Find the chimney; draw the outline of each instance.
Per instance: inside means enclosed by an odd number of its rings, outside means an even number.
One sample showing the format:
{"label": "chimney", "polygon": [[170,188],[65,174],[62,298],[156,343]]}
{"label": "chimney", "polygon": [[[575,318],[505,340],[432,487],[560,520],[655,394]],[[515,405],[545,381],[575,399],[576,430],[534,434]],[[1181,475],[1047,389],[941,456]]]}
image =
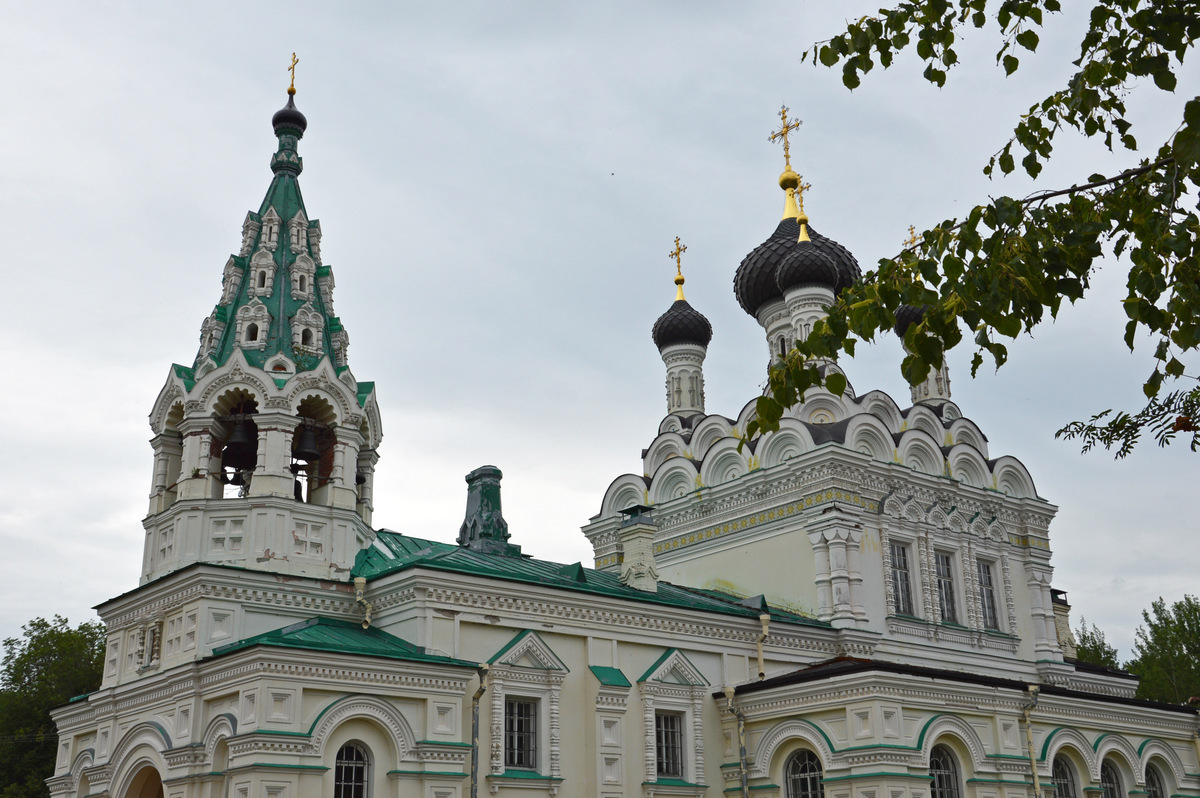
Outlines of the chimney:
{"label": "chimney", "polygon": [[646,592],[657,592],[658,573],[655,566],[654,551],[654,536],[657,529],[650,512],[650,508],[642,505],[635,505],[620,512],[626,516],[618,532],[619,544],[623,557],[620,574],[621,582],[635,589]]}
{"label": "chimney", "polygon": [[520,546],[507,543],[510,536],[501,510],[500,483],[503,474],[497,467],[488,465],[474,470],[464,477],[469,486],[465,519],[460,529],[457,541],[460,546],[484,553],[511,556],[520,556]]}

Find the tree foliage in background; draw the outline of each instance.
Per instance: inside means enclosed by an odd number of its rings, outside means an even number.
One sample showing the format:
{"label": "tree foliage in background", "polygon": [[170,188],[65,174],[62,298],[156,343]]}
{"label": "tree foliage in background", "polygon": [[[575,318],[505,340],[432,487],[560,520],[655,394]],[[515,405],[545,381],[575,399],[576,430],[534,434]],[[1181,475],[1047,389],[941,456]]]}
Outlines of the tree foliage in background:
{"label": "tree foliage in background", "polygon": [[1137,697],[1177,704],[1184,703],[1192,696],[1200,696],[1200,603],[1195,596],[1185,595],[1183,599],[1168,606],[1162,598],[1153,602],[1150,611],[1143,611],[1144,626],[1139,626],[1136,632],[1134,647],[1135,659],[1127,664],[1127,669],[1141,677]]}
{"label": "tree foliage in background", "polygon": [[27,798],[50,795],[44,780],[53,775],[57,737],[49,710],[67,703],[70,698],[97,690],[101,681],[105,633],[103,623],[86,621],[73,629],[61,615],[49,620],[37,618],[24,625],[22,637],[3,640],[4,654],[0,674],[0,798]]}
{"label": "tree foliage in background", "polygon": [[[1100,444],[1124,457],[1147,432],[1162,446],[1184,433],[1195,451],[1200,445],[1200,386],[1183,364],[1200,346],[1200,221],[1194,208],[1200,180],[1200,97],[1180,101],[1180,127],[1150,153],[1139,148],[1125,103],[1132,92],[1173,92],[1186,54],[1200,35],[1200,0],[1093,0],[1074,75],[1057,91],[1032,105],[984,167],[986,175],[1009,174],[1019,167],[1035,179],[1052,156],[1058,135],[1068,129],[1133,154],[1127,168],[1115,175],[1080,175],[1075,185],[1045,189],[1024,198],[1001,196],[923,231],[916,244],[880,264],[838,298],[827,317],[786,359],[770,368],[768,394],[760,398],[750,434],[777,429],[784,410],[803,400],[804,391],[822,384],[823,373],[836,375],[824,385],[839,394],[846,381],[834,370],[820,370],[813,359],[836,359],[843,353],[853,356],[855,342],[893,328],[896,310],[903,304],[927,308],[923,319],[907,328],[902,373],[911,384],[919,384],[967,334],[975,346],[972,376],[988,356],[998,369],[1009,358],[1004,339],[1014,339],[1088,294],[1098,261],[1107,248],[1128,261],[1125,342],[1132,350],[1140,333],[1150,336],[1155,364],[1143,387],[1148,404],[1136,413],[1102,411],[1087,421],[1068,424],[1057,435],[1082,440],[1084,452]],[[1007,78],[1017,72],[1021,58],[1036,51],[1045,15],[1060,11],[1060,0],[913,0],[850,23],[842,33],[805,51],[803,58],[826,67],[841,66],[843,83],[852,90],[877,65],[888,69],[899,52],[912,49],[925,65],[924,78],[940,88],[958,59],[955,44],[959,29],[993,27],[999,30],[997,61]]]}
{"label": "tree foliage in background", "polygon": [[1119,661],[1117,649],[1107,643],[1104,632],[1095,624],[1089,625],[1082,616],[1079,627],[1073,632],[1076,639],[1076,660],[1111,669],[1120,669],[1121,665]]}

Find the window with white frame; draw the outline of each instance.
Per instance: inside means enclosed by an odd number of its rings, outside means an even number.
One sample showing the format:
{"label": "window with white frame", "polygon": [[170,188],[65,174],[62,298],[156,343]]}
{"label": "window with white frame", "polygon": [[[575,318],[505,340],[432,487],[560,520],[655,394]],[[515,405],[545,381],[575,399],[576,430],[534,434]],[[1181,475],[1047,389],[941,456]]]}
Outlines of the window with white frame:
{"label": "window with white frame", "polygon": [[1145,775],[1145,781],[1146,791],[1148,798],[1169,798],[1162,775],[1154,765],[1147,765]]}
{"label": "window with white frame", "polygon": [[980,612],[980,617],[983,628],[991,630],[1000,630],[997,608],[993,563],[980,559],[977,564]]}
{"label": "window with white frame", "polygon": [[656,775],[660,778],[684,779],[683,761],[684,753],[684,717],[683,713],[658,711],[655,714],[655,735]]}
{"label": "window with white frame", "polygon": [[938,600],[941,620],[946,623],[958,623],[955,598],[953,555],[946,552],[935,552],[935,564]]}
{"label": "window with white frame", "polygon": [[914,615],[909,547],[903,543],[891,542],[890,547],[892,586],[892,596],[895,614],[910,616]]}
{"label": "window with white frame", "polygon": [[538,766],[538,702],[533,699],[506,696],[504,708],[504,762],[506,768],[536,770]]}

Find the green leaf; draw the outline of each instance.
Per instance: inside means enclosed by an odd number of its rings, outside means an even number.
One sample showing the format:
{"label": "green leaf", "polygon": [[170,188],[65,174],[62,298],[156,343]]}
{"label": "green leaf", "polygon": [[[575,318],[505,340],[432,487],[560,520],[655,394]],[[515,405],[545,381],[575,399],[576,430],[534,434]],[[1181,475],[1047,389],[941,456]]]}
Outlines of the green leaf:
{"label": "green leaf", "polygon": [[1008,174],[1014,171],[1015,167],[1013,156],[1007,149],[1001,155],[999,159],[999,165],[1003,174]]}
{"label": "green leaf", "polygon": [[1167,375],[1178,378],[1182,376],[1184,372],[1184,364],[1174,357],[1165,365],[1165,371]]}
{"label": "green leaf", "polygon": [[1173,92],[1176,86],[1177,82],[1175,75],[1168,70],[1156,70],[1153,74],[1153,79],[1156,86],[1164,91]]}
{"label": "green leaf", "polygon": [[836,64],[839,59],[838,55],[830,46],[822,46],[819,51],[819,57],[821,64],[827,67],[831,67]]}
{"label": "green leaf", "polygon": [[1162,372],[1155,370],[1150,377],[1145,383],[1143,387],[1143,391],[1147,398],[1152,398],[1157,395],[1161,386],[1164,376]]}
{"label": "green leaf", "polygon": [[1039,42],[1039,38],[1034,30],[1025,30],[1016,35],[1016,40],[1021,46],[1030,51],[1036,51]]}
{"label": "green leaf", "polygon": [[1200,126],[1188,126],[1177,133],[1172,143],[1171,149],[1173,157],[1183,166],[1200,161]]}
{"label": "green leaf", "polygon": [[1007,76],[1011,75],[1018,69],[1019,63],[1019,59],[1011,55],[1005,55],[1003,58],[1003,65]]}

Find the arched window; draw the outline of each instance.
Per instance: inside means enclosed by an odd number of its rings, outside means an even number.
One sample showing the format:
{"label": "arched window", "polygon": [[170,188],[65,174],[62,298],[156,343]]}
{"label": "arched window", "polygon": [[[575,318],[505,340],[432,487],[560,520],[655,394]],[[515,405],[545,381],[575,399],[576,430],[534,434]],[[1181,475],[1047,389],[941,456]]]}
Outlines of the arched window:
{"label": "arched window", "polygon": [[305,328],[301,334],[301,344],[305,346],[310,346],[313,342],[313,334],[311,329]]}
{"label": "arched window", "polygon": [[298,287],[301,292],[305,292],[307,290],[306,285],[306,275],[300,275],[298,279]]}
{"label": "arched window", "polygon": [[258,273],[257,288],[265,288],[266,284],[266,276],[267,276],[265,271],[261,271]]}
{"label": "arched window", "polygon": [[365,747],[357,743],[347,743],[339,749],[335,763],[334,798],[368,798],[367,787],[369,760]]}
{"label": "arched window", "polygon": [[1105,761],[1101,767],[1101,785],[1103,798],[1125,798],[1120,778],[1116,768],[1110,761]]}
{"label": "arched window", "polygon": [[1066,757],[1060,754],[1054,757],[1052,768],[1052,781],[1054,788],[1053,798],[1078,798],[1078,793],[1074,771],[1072,766]]}
{"label": "arched window", "polygon": [[1167,798],[1168,795],[1162,775],[1155,766],[1149,765],[1146,768],[1145,780],[1146,790],[1148,798]]}
{"label": "arched window", "polygon": [[259,329],[257,324],[251,322],[246,329],[246,340],[249,342],[257,341]]}
{"label": "arched window", "polygon": [[961,798],[961,793],[958,767],[954,756],[950,749],[943,745],[936,745],[930,754],[929,774],[932,780],[930,798]]}
{"label": "arched window", "polygon": [[813,752],[806,750],[800,750],[791,755],[786,762],[784,772],[787,798],[823,798],[822,771],[820,760]]}

